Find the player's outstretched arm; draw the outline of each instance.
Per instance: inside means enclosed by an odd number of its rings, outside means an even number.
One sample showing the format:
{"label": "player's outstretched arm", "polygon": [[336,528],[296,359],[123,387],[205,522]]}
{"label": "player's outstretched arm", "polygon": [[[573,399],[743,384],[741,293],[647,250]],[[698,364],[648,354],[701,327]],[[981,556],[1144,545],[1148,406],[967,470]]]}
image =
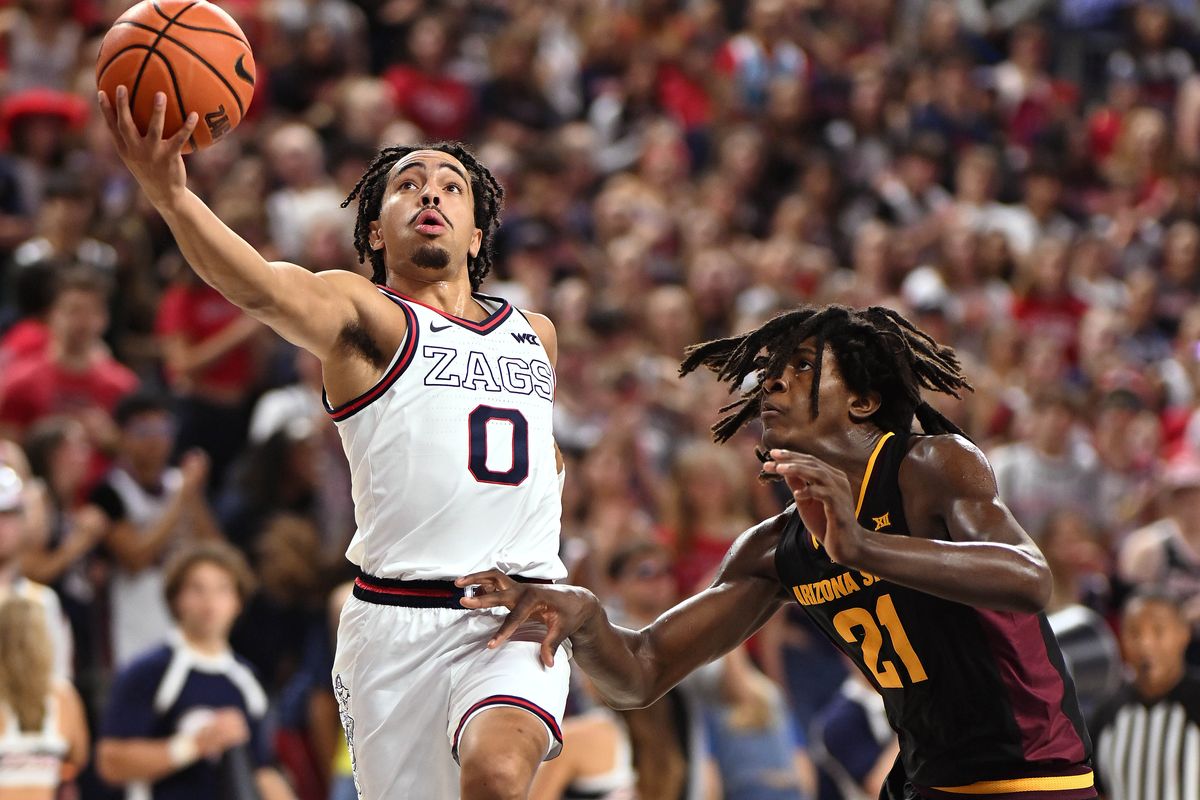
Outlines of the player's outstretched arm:
{"label": "player's outstretched arm", "polygon": [[542,663],[553,664],[553,654],[564,640],[571,638],[575,660],[591,677],[606,702],[617,708],[639,708],[654,702],[694,669],[728,652],[749,637],[772,616],[786,600],[773,568],[774,551],[783,522],[781,515],[744,533],[730,550],[712,586],[664,613],[657,621],[637,632],[613,625],[595,595],[585,589],[563,585],[551,586],[517,583],[496,570],[465,576],[456,581],[461,586],[480,586],[477,596],[461,600],[466,608],[507,607],[511,612],[487,646],[498,647],[526,621],[542,622],[548,629],[542,648]]}
{"label": "player's outstretched arm", "polygon": [[115,99],[99,92],[100,105],[119,154],[147,196],[169,226],[185,259],[202,279],[247,313],[272,327],[285,338],[323,358],[334,349],[344,328],[358,317],[348,289],[362,279],[348,272],[315,273],[287,262],[270,262],[227,226],[187,187],[182,150],[197,123],[198,115],[193,112],[178,133],[169,139],[162,139],[166,104],[165,95],[157,92],[147,134],[141,135],[132,119],[126,87],[118,87]]}
{"label": "player's outstretched arm", "polygon": [[787,481],[808,530],[821,540],[835,563],[953,601],[982,608],[1032,613],[1045,609],[1052,587],[1051,573],[1041,552],[999,498],[994,474],[982,453],[969,441],[959,436],[939,436],[920,439],[906,457],[899,474],[906,516],[913,529],[908,537],[868,531],[858,524],[850,485],[845,473],[810,455],[773,449],[763,469],[780,474]]}

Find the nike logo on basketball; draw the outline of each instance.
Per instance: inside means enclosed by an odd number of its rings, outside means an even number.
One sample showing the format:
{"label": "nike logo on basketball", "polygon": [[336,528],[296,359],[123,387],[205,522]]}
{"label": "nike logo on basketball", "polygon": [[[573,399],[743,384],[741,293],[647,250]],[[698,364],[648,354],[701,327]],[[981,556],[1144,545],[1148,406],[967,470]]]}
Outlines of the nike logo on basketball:
{"label": "nike logo on basketball", "polygon": [[436,326],[431,320],[429,328],[431,332],[437,332],[444,331],[452,326],[449,324],[442,326]]}
{"label": "nike logo on basketball", "polygon": [[513,332],[512,335],[515,340],[519,343],[523,343],[536,345],[538,344],[537,337],[531,333],[519,333]]}
{"label": "nike logo on basketball", "polygon": [[254,87],[255,81],[254,76],[249,73],[244,64],[245,54],[241,54],[238,58],[234,66],[234,70],[236,75]]}

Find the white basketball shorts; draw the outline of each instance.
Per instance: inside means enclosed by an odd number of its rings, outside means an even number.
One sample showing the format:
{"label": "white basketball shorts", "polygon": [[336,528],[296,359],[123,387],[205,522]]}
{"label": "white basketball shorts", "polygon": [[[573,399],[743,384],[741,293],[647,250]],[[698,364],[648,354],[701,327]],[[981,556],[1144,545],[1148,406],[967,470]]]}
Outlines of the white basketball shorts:
{"label": "white basketball shorts", "polygon": [[546,759],[555,757],[561,749],[560,721],[563,713],[569,684],[569,650],[560,646],[552,669],[543,667],[538,654],[545,627],[534,624],[523,626],[512,639],[492,651],[485,647],[507,613],[504,609],[473,610],[444,608],[418,608],[379,604],[351,596],[342,610],[332,679],[350,751],[360,800],[452,800],[460,797],[457,746],[465,728],[477,714],[495,705],[526,709],[545,725],[550,738]]}

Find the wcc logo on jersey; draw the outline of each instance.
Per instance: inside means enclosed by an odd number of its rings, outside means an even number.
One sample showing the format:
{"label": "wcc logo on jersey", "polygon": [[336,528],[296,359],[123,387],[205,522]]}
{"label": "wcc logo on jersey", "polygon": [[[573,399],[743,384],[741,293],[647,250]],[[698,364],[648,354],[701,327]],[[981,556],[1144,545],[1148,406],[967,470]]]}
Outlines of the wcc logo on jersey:
{"label": "wcc logo on jersey", "polygon": [[525,332],[518,333],[516,332],[512,332],[512,336],[518,343],[522,343],[535,345],[539,345],[536,335],[531,333]]}

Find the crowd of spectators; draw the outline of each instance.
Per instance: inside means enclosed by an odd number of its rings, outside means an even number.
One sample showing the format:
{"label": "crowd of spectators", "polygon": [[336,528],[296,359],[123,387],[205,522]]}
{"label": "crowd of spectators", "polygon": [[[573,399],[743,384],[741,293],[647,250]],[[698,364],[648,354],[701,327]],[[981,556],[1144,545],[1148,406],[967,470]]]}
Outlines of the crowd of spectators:
{"label": "crowd of spectators", "polygon": [[[1100,707],[1122,677],[1112,628],[1129,591],[1147,584],[1174,591],[1193,630],[1200,630],[1200,10],[1194,0],[221,0],[252,41],[259,72],[253,104],[236,133],[186,160],[192,189],[262,254],[319,269],[356,269],[352,210],[338,207],[380,146],[443,139],[465,140],[508,190],[496,269],[483,290],[552,317],[559,333],[555,434],[567,461],[562,552],[574,576],[615,606],[668,604],[701,588],[740,531],[783,507],[778,488],[758,482],[752,429],[719,448],[708,437],[725,390],[705,375],[675,376],[685,345],[744,330],[799,302],[890,305],[958,352],[975,390],[960,400],[930,398],[991,456],[1003,501],[1044,549],[1056,575],[1051,614],[1088,709]],[[0,460],[24,479],[26,533],[0,547],[0,596],[25,579],[51,587],[72,632],[64,663],[100,736],[114,677],[140,650],[165,641],[174,622],[163,594],[164,562],[187,542],[226,540],[245,556],[258,579],[230,639],[265,688],[275,758],[302,800],[351,791],[328,670],[334,589],[350,574],[342,553],[353,531],[348,474],[334,427],[321,410],[319,364],[247,317],[193,275],[116,155],[96,105],[93,63],[101,36],[130,0],[0,0]],[[684,766],[637,779],[676,781],[643,797],[701,797],[704,785],[724,782],[727,797],[870,797],[896,753],[877,700],[794,609],[774,620],[721,675],[699,676],[680,704],[708,734],[677,730]],[[85,800],[109,796],[90,767],[75,784]],[[635,765],[639,741],[649,720],[629,719]]]}

